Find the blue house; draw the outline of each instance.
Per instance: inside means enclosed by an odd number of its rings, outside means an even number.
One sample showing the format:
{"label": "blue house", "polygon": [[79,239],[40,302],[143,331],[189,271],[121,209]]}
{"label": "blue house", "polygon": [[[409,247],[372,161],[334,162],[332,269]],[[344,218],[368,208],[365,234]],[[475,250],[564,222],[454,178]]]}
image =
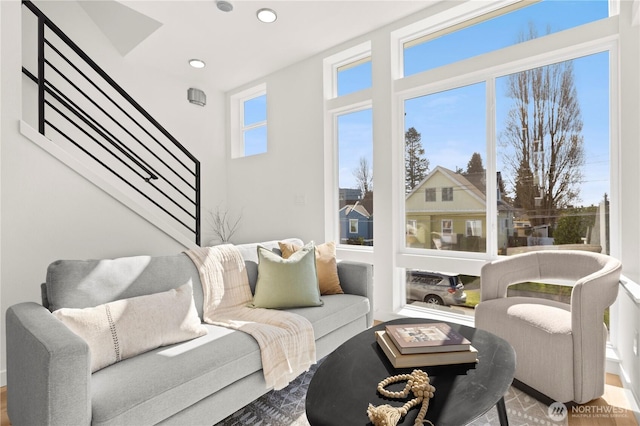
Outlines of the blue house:
{"label": "blue house", "polygon": [[344,206],[339,210],[340,228],[340,241],[342,244],[363,245],[373,246],[373,217],[363,205],[359,201],[354,204],[349,204]]}

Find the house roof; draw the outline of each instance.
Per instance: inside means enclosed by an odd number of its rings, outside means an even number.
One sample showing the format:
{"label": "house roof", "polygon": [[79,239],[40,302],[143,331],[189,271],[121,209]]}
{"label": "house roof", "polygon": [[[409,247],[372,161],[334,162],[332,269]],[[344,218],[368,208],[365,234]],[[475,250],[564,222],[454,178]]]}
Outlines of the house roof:
{"label": "house roof", "polygon": [[349,213],[355,212],[367,218],[371,217],[370,213],[367,210],[363,205],[358,202],[354,203],[356,204],[346,205],[340,209],[341,213],[343,210],[345,214],[345,216],[351,214]]}
{"label": "house roof", "polygon": [[[417,192],[421,190],[425,183],[427,183],[435,174],[440,173],[447,177],[456,187],[466,191],[471,196],[485,204],[486,202],[486,182],[485,173],[460,174],[442,166],[436,166],[427,176],[406,195],[405,199],[407,199]],[[507,203],[502,199],[498,199],[498,210],[510,210],[514,208]],[[497,179],[501,181],[501,174],[497,171]]]}

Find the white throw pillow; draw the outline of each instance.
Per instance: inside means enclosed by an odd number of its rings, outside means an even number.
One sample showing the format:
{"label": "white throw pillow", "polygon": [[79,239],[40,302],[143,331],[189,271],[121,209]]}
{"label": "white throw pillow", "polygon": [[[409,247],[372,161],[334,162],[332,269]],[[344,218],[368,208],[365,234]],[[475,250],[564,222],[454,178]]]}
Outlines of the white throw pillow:
{"label": "white throw pillow", "polygon": [[91,371],[94,372],[112,364],[158,347],[185,341],[207,334],[207,330],[201,323],[195,307],[191,282],[178,288],[159,293],[115,301],[94,307],[81,309],[65,308],[54,311],[53,315],[88,343],[91,354]]}

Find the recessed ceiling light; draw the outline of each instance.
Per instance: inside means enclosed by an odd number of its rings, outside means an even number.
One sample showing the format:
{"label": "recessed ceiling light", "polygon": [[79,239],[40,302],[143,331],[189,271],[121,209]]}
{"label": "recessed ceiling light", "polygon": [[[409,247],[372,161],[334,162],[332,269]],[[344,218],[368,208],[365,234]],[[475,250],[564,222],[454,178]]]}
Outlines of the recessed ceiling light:
{"label": "recessed ceiling light", "polygon": [[195,68],[204,68],[206,65],[204,61],[197,59],[190,59],[189,62],[190,65]]}
{"label": "recessed ceiling light", "polygon": [[277,15],[275,11],[271,9],[267,8],[263,8],[257,11],[257,19],[264,23],[271,23],[277,20]]}
{"label": "recessed ceiling light", "polygon": [[216,5],[219,10],[225,12],[231,12],[233,9],[233,5],[227,1],[223,0],[218,0],[217,2],[216,0]]}

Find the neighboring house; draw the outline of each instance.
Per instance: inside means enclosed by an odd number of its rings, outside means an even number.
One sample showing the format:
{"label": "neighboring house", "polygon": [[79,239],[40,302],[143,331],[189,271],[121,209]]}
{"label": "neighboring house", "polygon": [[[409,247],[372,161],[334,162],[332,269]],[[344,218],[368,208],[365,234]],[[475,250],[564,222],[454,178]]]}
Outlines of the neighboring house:
{"label": "neighboring house", "polygon": [[360,189],[348,188],[339,188],[339,208],[343,207],[350,204],[355,204],[356,202],[361,200],[362,196],[362,192]]}
{"label": "neighboring house", "polygon": [[[486,245],[486,184],[484,173],[467,175],[460,174],[441,166],[436,166],[406,197],[407,246],[416,247],[470,251],[485,251]],[[499,228],[498,239],[498,247],[506,249],[509,231],[513,229],[513,208],[498,195],[498,224]],[[501,175],[497,174],[499,192]]]}
{"label": "neighboring house", "polygon": [[373,217],[365,207],[359,201],[354,204],[346,205],[339,210],[340,226],[340,242],[344,244],[352,244],[373,245]]}

